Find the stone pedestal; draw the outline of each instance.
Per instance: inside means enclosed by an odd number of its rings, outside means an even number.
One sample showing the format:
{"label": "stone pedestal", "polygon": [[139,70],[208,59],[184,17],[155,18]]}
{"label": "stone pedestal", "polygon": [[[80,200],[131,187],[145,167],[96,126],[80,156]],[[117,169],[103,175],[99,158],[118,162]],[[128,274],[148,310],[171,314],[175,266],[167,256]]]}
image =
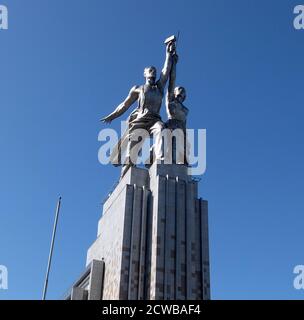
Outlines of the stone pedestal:
{"label": "stone pedestal", "polygon": [[103,213],[98,225],[98,238],[89,249],[87,256],[87,266],[94,260],[104,261],[103,300],[120,299],[126,300],[155,299],[166,300],[176,299],[187,300],[192,299],[205,300],[210,299],[208,224],[208,202],[197,197],[197,181],[192,180],[188,173],[188,168],[183,165],[168,165],[154,163],[149,170],[140,168],[131,168],[120,182],[104,204]]}

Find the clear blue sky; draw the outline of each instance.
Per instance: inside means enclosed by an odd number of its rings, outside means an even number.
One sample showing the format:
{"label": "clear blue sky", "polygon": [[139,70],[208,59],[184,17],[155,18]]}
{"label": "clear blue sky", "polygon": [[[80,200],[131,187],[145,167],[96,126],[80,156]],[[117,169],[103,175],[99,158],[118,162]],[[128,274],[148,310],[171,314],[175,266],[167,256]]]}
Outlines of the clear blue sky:
{"label": "clear blue sky", "polygon": [[190,128],[207,128],[207,171],[201,182],[200,195],[209,200],[212,299],[304,299],[304,292],[293,290],[293,269],[296,264],[304,264],[304,213],[303,190],[304,173],[303,124],[304,30],[296,31],[293,27],[293,7],[302,1],[225,0],[183,1],[145,1],[9,0],[0,0],[0,4],[7,4],[9,11],[9,31],[0,31],[0,203],[0,264],[9,268],[9,291],[0,291],[0,299],[40,299],[42,292],[56,201],[59,193],[63,196],[62,214],[59,225],[48,297],[53,299],[60,298],[85,267],[86,251],[96,237],[97,222],[101,214],[101,202],[119,176],[119,169],[98,164],[97,154],[100,144],[97,140],[98,132],[102,127],[98,121],[100,117],[110,112],[125,96],[133,85],[143,83],[142,71],[146,65],[156,65],[160,70],[164,57],[164,39],[178,30],[182,32],[179,47],[178,83],[188,88],[187,105],[191,111],[189,118]]}

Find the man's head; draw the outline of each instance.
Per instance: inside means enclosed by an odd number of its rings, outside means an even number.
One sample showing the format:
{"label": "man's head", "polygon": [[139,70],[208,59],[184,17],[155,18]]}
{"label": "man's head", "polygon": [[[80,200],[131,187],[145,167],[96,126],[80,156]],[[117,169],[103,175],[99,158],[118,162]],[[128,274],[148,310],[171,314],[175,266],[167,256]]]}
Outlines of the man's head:
{"label": "man's head", "polygon": [[144,70],[144,77],[146,78],[146,82],[147,82],[152,85],[154,85],[156,80],[157,72],[156,68],[153,66],[149,66],[151,67],[146,67]]}
{"label": "man's head", "polygon": [[174,96],[176,100],[177,100],[181,103],[183,103],[186,98],[186,89],[183,87],[176,87],[174,90]]}

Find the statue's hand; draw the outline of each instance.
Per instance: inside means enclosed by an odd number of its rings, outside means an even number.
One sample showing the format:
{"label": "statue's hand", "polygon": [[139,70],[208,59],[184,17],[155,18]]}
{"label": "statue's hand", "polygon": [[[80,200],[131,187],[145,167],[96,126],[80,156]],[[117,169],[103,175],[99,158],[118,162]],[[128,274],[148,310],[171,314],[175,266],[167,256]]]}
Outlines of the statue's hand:
{"label": "statue's hand", "polygon": [[172,41],[168,43],[166,49],[167,54],[171,55],[171,56],[175,53],[176,49],[175,41]]}
{"label": "statue's hand", "polygon": [[109,123],[110,124],[111,123],[113,119],[112,118],[110,114],[109,116],[107,116],[101,119],[100,121],[104,123]]}

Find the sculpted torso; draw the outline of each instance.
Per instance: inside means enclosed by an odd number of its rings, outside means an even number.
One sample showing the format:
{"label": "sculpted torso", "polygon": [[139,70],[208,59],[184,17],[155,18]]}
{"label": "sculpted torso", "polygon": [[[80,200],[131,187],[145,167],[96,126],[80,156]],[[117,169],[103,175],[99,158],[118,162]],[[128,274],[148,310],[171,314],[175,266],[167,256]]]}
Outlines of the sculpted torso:
{"label": "sculpted torso", "polygon": [[162,88],[159,87],[158,83],[154,85],[144,85],[138,88],[139,92],[139,105],[142,110],[142,111],[147,112],[156,113],[154,114],[159,114],[162,103],[163,96],[163,92]]}
{"label": "sculpted torso", "polygon": [[184,123],[186,123],[187,118],[189,111],[187,107],[186,107],[181,103],[175,100],[174,100],[170,102],[169,107],[170,113],[168,114],[168,118],[180,121]]}

